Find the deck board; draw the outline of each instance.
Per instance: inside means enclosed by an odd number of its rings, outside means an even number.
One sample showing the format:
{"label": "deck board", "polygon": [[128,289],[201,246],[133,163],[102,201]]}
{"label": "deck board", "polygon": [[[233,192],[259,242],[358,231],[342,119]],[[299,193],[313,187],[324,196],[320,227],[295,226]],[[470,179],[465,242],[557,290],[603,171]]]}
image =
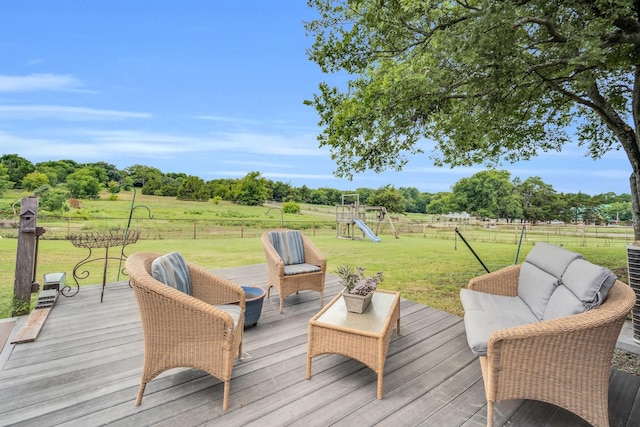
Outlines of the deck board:
{"label": "deck board", "polygon": [[[201,371],[183,368],[166,372],[148,383],[141,407],[134,406],[143,361],[143,337],[134,293],[126,282],[106,284],[103,304],[100,300],[101,285],[83,286],[75,297],[59,297],[36,341],[6,346],[0,361],[0,425],[49,426],[148,426],[250,425],[271,426],[381,425],[393,427],[410,425],[437,426],[480,426],[486,424],[486,405],[480,366],[467,347],[462,318],[407,300],[401,300],[401,335],[393,333],[384,370],[384,400],[376,399],[376,374],[361,363],[340,355],[322,355],[313,359],[311,380],[305,379],[308,321],[320,308],[318,293],[306,291],[285,299],[285,313],[280,315],[277,291],[272,290],[271,299],[265,301],[258,325],[245,331],[242,359],[234,365],[229,410],[222,412],[222,383]],[[496,404],[495,425],[541,426],[548,425],[587,425],[576,416],[552,405],[533,401],[509,401]],[[631,425],[640,412],[640,378],[612,370],[611,383],[611,425]],[[264,286],[265,264],[244,267],[216,270],[221,275],[241,285]],[[328,275],[324,299],[325,304],[341,290],[335,276]]]}
{"label": "deck board", "polygon": [[13,344],[35,341],[47,318],[51,310],[51,307],[47,307],[32,311],[29,316],[26,324],[25,324],[17,337],[10,342]]}

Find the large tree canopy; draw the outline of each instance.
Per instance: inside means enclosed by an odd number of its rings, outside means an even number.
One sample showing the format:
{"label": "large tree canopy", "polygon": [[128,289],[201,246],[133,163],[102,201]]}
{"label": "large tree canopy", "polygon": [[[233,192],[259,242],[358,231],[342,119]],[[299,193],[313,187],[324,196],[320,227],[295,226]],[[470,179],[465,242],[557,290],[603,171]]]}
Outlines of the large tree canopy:
{"label": "large tree canopy", "polygon": [[[370,169],[378,172],[388,168],[399,170],[407,163],[408,155],[420,153],[420,140],[434,141],[436,145],[432,155],[435,164],[455,166],[479,163],[491,166],[530,158],[543,151],[559,150],[575,136],[594,160],[613,149],[624,149],[631,164],[631,190],[635,223],[639,223],[640,149],[636,132],[640,118],[640,39],[639,2],[630,0],[468,0],[464,1],[414,0],[308,0],[308,4],[317,10],[318,18],[304,25],[315,41],[307,53],[326,73],[345,72],[351,77],[346,87],[333,87],[323,82],[309,104],[316,108],[323,130],[319,137],[320,145],[330,147],[337,165],[336,174],[345,177]],[[640,239],[640,230],[636,224],[636,240]]]}
{"label": "large tree canopy", "polygon": [[460,179],[452,188],[451,202],[454,212],[466,211],[471,214],[485,218],[503,218],[511,220],[522,217],[522,203],[510,178],[510,172],[503,170],[491,170],[479,172],[470,177]]}

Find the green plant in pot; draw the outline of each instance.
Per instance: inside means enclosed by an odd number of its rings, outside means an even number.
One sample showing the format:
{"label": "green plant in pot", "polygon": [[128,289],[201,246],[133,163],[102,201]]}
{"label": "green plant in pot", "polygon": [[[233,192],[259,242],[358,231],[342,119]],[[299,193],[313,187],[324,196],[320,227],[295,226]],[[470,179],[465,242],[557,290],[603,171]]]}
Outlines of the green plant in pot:
{"label": "green plant in pot", "polygon": [[361,267],[354,267],[350,265],[341,265],[335,271],[340,279],[341,284],[344,286],[343,296],[348,312],[363,313],[370,303],[377,286],[383,281],[383,273],[379,272],[372,276],[368,277],[364,275],[365,268]]}

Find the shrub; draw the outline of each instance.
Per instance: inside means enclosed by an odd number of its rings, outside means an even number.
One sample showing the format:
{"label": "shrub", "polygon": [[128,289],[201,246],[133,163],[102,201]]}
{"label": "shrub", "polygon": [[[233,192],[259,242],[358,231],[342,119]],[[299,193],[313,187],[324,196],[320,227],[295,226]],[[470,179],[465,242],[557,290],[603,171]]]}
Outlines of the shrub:
{"label": "shrub", "polygon": [[300,212],[300,204],[297,203],[292,201],[288,201],[290,202],[285,202],[283,205],[283,212],[285,213],[296,214]]}

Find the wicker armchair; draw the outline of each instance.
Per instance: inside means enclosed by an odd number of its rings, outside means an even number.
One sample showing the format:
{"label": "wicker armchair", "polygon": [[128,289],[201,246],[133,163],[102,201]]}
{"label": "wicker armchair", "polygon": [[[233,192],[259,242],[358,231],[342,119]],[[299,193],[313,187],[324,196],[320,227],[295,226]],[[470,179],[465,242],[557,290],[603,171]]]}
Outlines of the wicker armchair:
{"label": "wicker armchair", "polygon": [[[245,294],[241,287],[229,281],[190,263],[186,263],[190,274],[192,294],[187,294],[157,281],[151,274],[152,261],[162,254],[140,252],[133,254],[127,258],[125,266],[135,293],[140,311],[144,336],[144,363],[141,381],[135,405],[140,405],[146,384],[161,373],[169,369],[179,367],[190,367],[204,371],[224,382],[223,409],[228,409],[229,387],[235,356],[241,357],[245,303]],[[241,313],[236,325],[229,313],[215,306],[223,304],[240,304]]]}
{"label": "wicker armchair", "polygon": [[[274,230],[263,233],[261,240],[265,252],[267,267],[267,298],[269,298],[271,287],[276,287],[280,297],[280,313],[283,313],[284,298],[302,290],[312,290],[320,293],[320,307],[323,307],[323,295],[326,271],[326,258],[317,248],[308,237],[298,231],[286,230]],[[273,234],[281,233],[300,237],[303,253],[303,263],[294,264],[285,261],[272,242]]]}
{"label": "wicker armchair", "polygon": [[[635,293],[626,283],[616,281],[603,304],[597,308],[583,313],[497,331],[490,336],[486,356],[479,356],[487,400],[487,425],[492,426],[494,406],[496,402],[512,399],[531,399],[554,404],[576,414],[595,426],[609,426],[608,409],[608,393],[612,356],[623,322],[635,303]],[[473,290],[501,295],[516,296],[520,265],[516,265],[470,280],[468,287]]]}

